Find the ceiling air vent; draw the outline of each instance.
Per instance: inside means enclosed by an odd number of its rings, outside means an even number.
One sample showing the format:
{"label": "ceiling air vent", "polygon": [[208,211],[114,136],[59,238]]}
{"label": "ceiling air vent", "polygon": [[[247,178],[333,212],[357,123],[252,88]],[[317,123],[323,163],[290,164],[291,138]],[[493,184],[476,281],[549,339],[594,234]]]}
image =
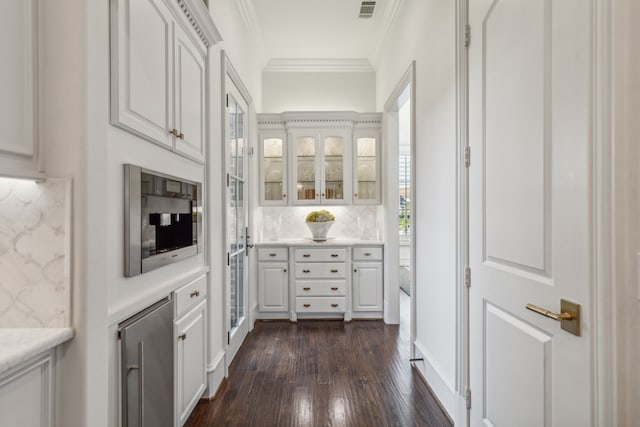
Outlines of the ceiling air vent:
{"label": "ceiling air vent", "polygon": [[372,18],[374,11],[376,3],[376,1],[362,1],[360,9],[359,18],[365,19]]}

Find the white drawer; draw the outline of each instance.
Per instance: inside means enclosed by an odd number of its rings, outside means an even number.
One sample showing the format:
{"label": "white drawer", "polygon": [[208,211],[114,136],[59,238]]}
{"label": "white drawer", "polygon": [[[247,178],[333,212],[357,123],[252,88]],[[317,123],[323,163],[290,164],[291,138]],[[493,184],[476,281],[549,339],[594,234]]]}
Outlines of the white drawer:
{"label": "white drawer", "polygon": [[299,313],[330,313],[334,312],[341,313],[345,313],[346,303],[346,297],[296,297],[296,311]]}
{"label": "white drawer", "polygon": [[206,298],[206,276],[203,276],[174,291],[175,296],[176,318],[180,317],[183,314],[190,308]]}
{"label": "white drawer", "polygon": [[258,248],[258,261],[288,261],[288,248],[275,248]]}
{"label": "white drawer", "polygon": [[346,296],[346,280],[336,280],[334,281],[296,281],[296,296]]}
{"label": "white drawer", "polygon": [[346,263],[296,263],[295,268],[296,278],[304,279],[308,278],[337,279],[346,277]]}
{"label": "white drawer", "polygon": [[381,261],[383,258],[383,247],[354,247],[352,250],[352,259],[355,261]]}
{"label": "white drawer", "polygon": [[297,248],[295,251],[295,260],[305,262],[323,262],[332,261],[337,262],[346,260],[346,248]]}

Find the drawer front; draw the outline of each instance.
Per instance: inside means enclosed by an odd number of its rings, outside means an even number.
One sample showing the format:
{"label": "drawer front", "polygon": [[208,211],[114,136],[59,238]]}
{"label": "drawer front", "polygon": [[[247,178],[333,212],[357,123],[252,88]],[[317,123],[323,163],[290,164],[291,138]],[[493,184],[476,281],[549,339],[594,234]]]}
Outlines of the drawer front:
{"label": "drawer front", "polygon": [[258,261],[288,261],[288,248],[275,248],[258,248]]}
{"label": "drawer front", "polygon": [[334,312],[339,313],[344,313],[346,306],[346,298],[342,297],[296,297],[296,311],[299,313],[330,313]]}
{"label": "drawer front", "polygon": [[383,258],[383,247],[354,247],[352,250],[352,257],[354,261],[381,261]]}
{"label": "drawer front", "polygon": [[180,316],[193,306],[206,298],[206,275],[199,278],[175,291],[176,318]]}
{"label": "drawer front", "polygon": [[296,278],[304,279],[309,278],[334,279],[346,278],[346,263],[295,263]]}
{"label": "drawer front", "polygon": [[299,248],[295,250],[295,260],[298,262],[328,262],[326,261],[342,262],[346,261],[346,257],[347,253],[345,248]]}
{"label": "drawer front", "polygon": [[346,280],[336,280],[334,281],[296,281],[296,296],[346,296]]}

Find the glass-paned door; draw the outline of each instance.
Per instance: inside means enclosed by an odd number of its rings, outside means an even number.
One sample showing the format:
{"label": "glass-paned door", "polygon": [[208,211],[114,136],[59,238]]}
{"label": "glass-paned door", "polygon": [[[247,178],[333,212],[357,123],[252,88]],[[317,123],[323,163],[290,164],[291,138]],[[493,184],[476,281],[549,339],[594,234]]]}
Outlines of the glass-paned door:
{"label": "glass-paned door", "polygon": [[262,175],[263,189],[262,202],[266,204],[286,204],[286,195],[285,191],[286,183],[286,169],[287,167],[285,155],[285,139],[282,137],[266,137],[262,139]]}
{"label": "glass-paned door", "polygon": [[324,177],[322,199],[330,202],[343,201],[345,196],[344,187],[344,175],[345,141],[343,137],[339,136],[328,136],[323,138],[324,158]]}
{"label": "glass-paned door", "polygon": [[317,138],[312,136],[300,136],[295,138],[294,150],[296,158],[295,163],[296,195],[296,201],[301,202],[306,202],[310,204],[316,203],[320,196],[317,186]]}
{"label": "glass-paned door", "polygon": [[245,264],[248,215],[248,180],[246,174],[247,169],[246,164],[247,106],[230,79],[226,79],[229,90],[227,98],[226,121],[225,155],[227,167],[227,196],[226,209],[228,266],[227,281],[227,319],[229,364],[248,332],[247,305],[247,293],[246,289],[247,279],[246,262]]}
{"label": "glass-paned door", "polygon": [[355,168],[356,172],[355,175],[356,179],[355,186],[355,201],[363,203],[368,202],[375,202],[379,200],[379,186],[378,169],[377,146],[376,138],[370,137],[360,137],[355,139]]}

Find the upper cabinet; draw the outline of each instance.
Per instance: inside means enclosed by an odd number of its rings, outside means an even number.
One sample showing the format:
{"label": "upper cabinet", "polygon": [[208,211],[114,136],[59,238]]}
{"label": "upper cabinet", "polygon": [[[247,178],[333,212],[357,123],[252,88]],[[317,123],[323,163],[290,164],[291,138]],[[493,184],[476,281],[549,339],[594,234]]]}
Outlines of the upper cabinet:
{"label": "upper cabinet", "polygon": [[39,133],[38,103],[39,99],[38,71],[39,49],[38,0],[3,1],[0,10],[0,53],[2,60],[0,71],[0,175],[7,176],[40,178],[44,176],[44,156],[43,139]]}
{"label": "upper cabinet", "polygon": [[380,204],[380,139],[381,115],[376,113],[360,114],[351,112],[291,113],[258,115],[260,133],[261,205],[319,205]]}
{"label": "upper cabinet", "polygon": [[206,138],[206,59],[208,46],[218,41],[219,37],[212,23],[203,3],[196,0],[111,0],[111,50],[111,121],[115,125],[184,156],[200,162],[204,161]]}

